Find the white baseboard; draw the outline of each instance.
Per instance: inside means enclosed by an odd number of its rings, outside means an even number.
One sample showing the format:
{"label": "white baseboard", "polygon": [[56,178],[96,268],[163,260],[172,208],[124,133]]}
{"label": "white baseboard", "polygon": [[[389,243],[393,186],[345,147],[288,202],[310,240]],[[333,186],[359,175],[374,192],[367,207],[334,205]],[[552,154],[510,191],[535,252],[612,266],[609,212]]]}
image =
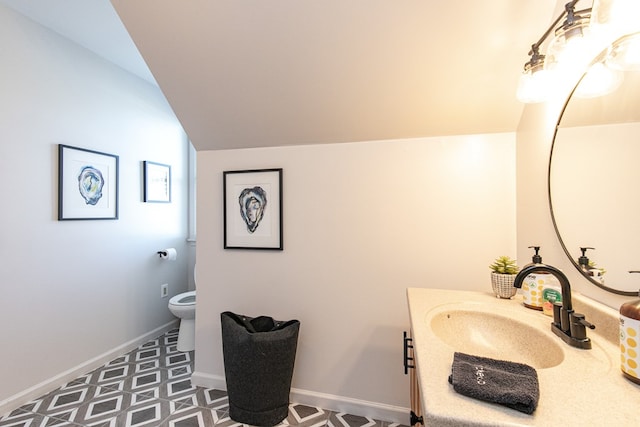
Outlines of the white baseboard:
{"label": "white baseboard", "polygon": [[191,382],[193,386],[203,387],[206,388],[211,389],[226,390],[226,382],[224,376],[213,375],[197,371],[194,371],[191,376]]}
{"label": "white baseboard", "polygon": [[[362,416],[378,420],[409,425],[409,417],[410,409],[408,408],[384,404],[339,396],[292,388],[290,396],[291,402],[317,407],[336,412],[345,413]],[[191,377],[192,385],[208,388],[213,388],[221,390],[226,390],[226,383],[224,377],[195,371]]]}
{"label": "white baseboard", "polygon": [[318,407],[336,412],[362,416],[377,420],[403,424],[408,426],[410,409],[408,408],[351,398],[292,388],[291,391],[291,401],[311,406]]}
{"label": "white baseboard", "polygon": [[175,319],[151,331],[117,347],[95,357],[74,367],[12,396],[4,400],[0,401],[0,415],[10,412],[30,401],[54,390],[72,380],[103,365],[117,357],[134,349],[140,345],[176,327],[179,321]]}

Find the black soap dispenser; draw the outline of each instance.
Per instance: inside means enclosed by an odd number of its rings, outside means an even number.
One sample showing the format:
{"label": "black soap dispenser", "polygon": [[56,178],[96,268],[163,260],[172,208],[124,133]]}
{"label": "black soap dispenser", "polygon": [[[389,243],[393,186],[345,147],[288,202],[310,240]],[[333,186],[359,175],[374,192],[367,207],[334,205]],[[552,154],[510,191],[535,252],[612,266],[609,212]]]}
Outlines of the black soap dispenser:
{"label": "black soap dispenser", "polygon": [[593,250],[596,248],[590,247],[580,247],[581,253],[582,255],[579,257],[578,262],[581,269],[584,273],[592,279],[602,281],[600,270],[591,266],[589,258],[586,255],[586,251],[590,249]]}
{"label": "black soap dispenser", "polygon": [[592,247],[580,247],[580,250],[582,255],[579,257],[578,262],[580,267],[587,275],[590,269],[589,263],[589,259],[586,255],[586,251],[589,249],[596,249]]}

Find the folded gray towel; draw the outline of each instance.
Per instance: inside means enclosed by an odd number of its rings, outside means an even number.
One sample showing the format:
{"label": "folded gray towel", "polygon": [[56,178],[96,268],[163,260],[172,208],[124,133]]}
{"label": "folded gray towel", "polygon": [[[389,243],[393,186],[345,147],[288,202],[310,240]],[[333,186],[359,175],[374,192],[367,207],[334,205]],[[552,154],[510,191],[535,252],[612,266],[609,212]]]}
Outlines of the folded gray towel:
{"label": "folded gray towel", "polygon": [[530,366],[524,364],[493,359],[456,352],[454,356],[451,374],[448,379],[455,391],[461,394],[488,402],[497,403],[531,415],[536,409],[539,398],[539,384],[536,370]]}

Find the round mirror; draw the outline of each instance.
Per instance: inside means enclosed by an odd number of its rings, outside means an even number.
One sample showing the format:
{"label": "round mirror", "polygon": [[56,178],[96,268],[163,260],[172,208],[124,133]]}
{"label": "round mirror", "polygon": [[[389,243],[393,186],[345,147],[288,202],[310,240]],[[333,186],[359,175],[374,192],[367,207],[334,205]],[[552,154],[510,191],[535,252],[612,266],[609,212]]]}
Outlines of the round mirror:
{"label": "round mirror", "polygon": [[[628,43],[629,36],[620,39],[599,55],[574,89],[566,103],[558,121],[550,155],[548,183],[549,200],[554,227],[564,251],[579,271],[594,284],[608,291],[623,295],[637,295],[640,287],[640,275],[628,274],[640,269],[640,69],[625,70],[613,66],[617,80],[611,93],[601,96],[594,96],[587,86],[593,83],[590,78],[612,58],[612,52],[619,51],[620,43]],[[590,265],[586,268],[582,248]]]}

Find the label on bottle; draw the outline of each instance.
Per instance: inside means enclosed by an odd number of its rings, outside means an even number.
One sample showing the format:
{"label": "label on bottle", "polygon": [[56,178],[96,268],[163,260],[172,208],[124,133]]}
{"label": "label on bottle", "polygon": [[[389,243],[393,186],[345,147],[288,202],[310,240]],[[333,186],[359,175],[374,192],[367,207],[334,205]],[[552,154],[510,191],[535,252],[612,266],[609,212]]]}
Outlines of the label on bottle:
{"label": "label on bottle", "polygon": [[620,318],[620,338],[621,360],[621,367],[622,371],[631,376],[640,379],[639,371],[638,367],[640,366],[640,350],[639,346],[640,334],[640,321],[621,315]]}
{"label": "label on bottle", "polygon": [[543,288],[546,282],[545,279],[546,275],[534,274],[529,274],[525,279],[522,286],[523,296],[523,301],[524,305],[535,308],[542,308],[543,304],[542,294]]}
{"label": "label on bottle", "polygon": [[557,302],[562,303],[562,296],[560,288],[550,287],[546,285],[542,293],[543,305],[543,313],[552,317],[553,313],[553,305]]}

